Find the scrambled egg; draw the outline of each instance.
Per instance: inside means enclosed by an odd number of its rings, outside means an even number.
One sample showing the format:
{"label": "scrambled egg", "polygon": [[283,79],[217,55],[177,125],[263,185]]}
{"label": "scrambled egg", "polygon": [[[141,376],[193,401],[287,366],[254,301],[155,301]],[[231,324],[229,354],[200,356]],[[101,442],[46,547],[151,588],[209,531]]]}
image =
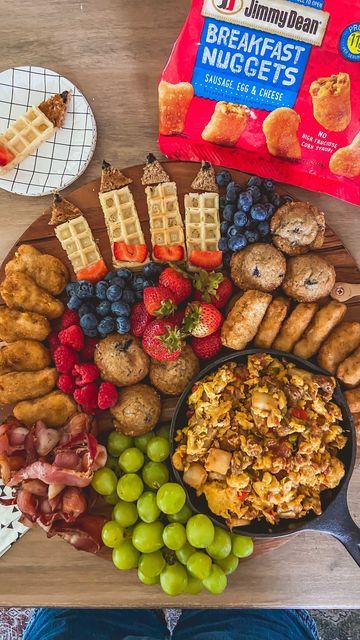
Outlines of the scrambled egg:
{"label": "scrambled egg", "polygon": [[320,491],[336,488],[345,472],[344,466],[336,453],[346,445],[346,437],[340,424],[342,417],[340,408],[331,401],[335,387],[335,378],[308,373],[283,359],[279,360],[267,354],[256,354],[248,357],[247,364],[238,365],[234,362],[227,363],[194,385],[188,399],[188,425],[178,430],[176,438],[178,445],[173,457],[174,466],[184,473],[184,481],[206,497],[210,510],[225,519],[230,527],[246,525],[254,519],[265,518],[272,526],[282,519],[300,518],[312,510],[317,514],[321,513]]}

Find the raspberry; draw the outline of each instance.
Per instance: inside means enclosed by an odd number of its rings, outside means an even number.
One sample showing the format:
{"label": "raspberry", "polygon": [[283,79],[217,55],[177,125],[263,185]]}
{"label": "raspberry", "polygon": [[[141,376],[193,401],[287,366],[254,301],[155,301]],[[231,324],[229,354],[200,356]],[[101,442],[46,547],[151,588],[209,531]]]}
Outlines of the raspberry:
{"label": "raspberry", "polygon": [[97,342],[97,338],[88,337],[86,338],[85,339],[85,345],[83,349],[81,350],[80,355],[82,361],[93,361],[94,357],[95,349]]}
{"label": "raspberry", "polygon": [[104,410],[108,409],[114,406],[118,399],[118,392],[114,384],[106,381],[101,383],[98,393],[98,405],[99,409]]}
{"label": "raspberry", "polygon": [[78,325],[73,325],[59,332],[59,339],[61,344],[70,346],[77,351],[80,351],[84,346],[84,335],[82,330]]}
{"label": "raspberry", "polygon": [[66,345],[60,345],[55,351],[53,356],[56,369],[61,373],[71,373],[74,367],[79,361],[79,357],[77,353],[70,347]]}
{"label": "raspberry", "polygon": [[78,314],[75,310],[69,309],[65,309],[65,310],[61,319],[61,329],[65,329],[73,325],[79,325],[80,321],[79,315]]}
{"label": "raspberry", "polygon": [[98,395],[98,387],[94,383],[90,383],[83,387],[76,389],[74,393],[74,398],[76,402],[86,408],[88,412],[98,407],[98,401],[97,403]]}
{"label": "raspberry", "polygon": [[76,385],[81,387],[88,384],[93,382],[99,378],[100,374],[98,367],[92,363],[82,363],[80,364],[76,364],[72,372],[75,377],[75,381]]}
{"label": "raspberry", "polygon": [[73,394],[76,388],[75,381],[72,375],[67,373],[65,374],[61,374],[58,379],[57,381],[57,385],[60,390],[69,395]]}
{"label": "raspberry", "polygon": [[48,339],[48,340],[51,352],[54,353],[56,349],[60,346],[60,342],[57,331],[53,331],[49,334]]}

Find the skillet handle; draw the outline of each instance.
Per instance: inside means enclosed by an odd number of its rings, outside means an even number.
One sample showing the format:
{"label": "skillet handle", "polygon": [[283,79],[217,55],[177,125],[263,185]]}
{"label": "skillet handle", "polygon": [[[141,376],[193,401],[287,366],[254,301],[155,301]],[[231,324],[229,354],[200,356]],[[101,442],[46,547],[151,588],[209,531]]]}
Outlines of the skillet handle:
{"label": "skillet handle", "polygon": [[346,496],[344,496],[342,501],[336,501],[330,505],[324,514],[324,521],[321,517],[319,522],[320,526],[316,530],[327,532],[341,542],[360,568],[360,528],[351,517],[346,500]]}

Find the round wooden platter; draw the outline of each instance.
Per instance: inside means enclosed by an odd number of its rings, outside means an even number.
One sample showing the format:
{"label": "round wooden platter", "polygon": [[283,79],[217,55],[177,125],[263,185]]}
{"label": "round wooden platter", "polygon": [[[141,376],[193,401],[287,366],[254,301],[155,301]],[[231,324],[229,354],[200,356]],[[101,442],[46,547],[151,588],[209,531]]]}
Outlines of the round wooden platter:
{"label": "round wooden platter", "polygon": [[[65,196],[82,211],[87,219],[97,243],[110,270],[112,266],[110,246],[98,197],[100,182],[99,178],[70,193]],[[41,251],[58,257],[67,264],[73,277],[74,273],[60,244],[55,236],[53,227],[49,226],[50,209],[48,209],[32,223],[11,249],[0,268],[0,281],[5,276],[4,269],[8,260],[12,258],[18,246],[24,243],[32,244]],[[346,249],[338,236],[327,225],[324,245],[318,252],[336,267],[337,281],[341,282],[360,283],[360,273],[352,256]],[[162,163],[172,181],[176,181],[180,211],[184,218],[184,195],[193,191],[191,184],[200,167],[200,163],[171,161]],[[145,192],[141,180],[143,164],[123,169],[124,173],[134,181],[129,186],[133,194],[146,242],[151,250],[149,222]],[[286,543],[286,537],[278,540],[260,540],[255,542],[255,554],[260,554],[279,547]],[[164,398],[161,421],[166,423],[170,420],[178,398]],[[360,319],[360,298],[353,298],[348,303],[347,319]],[[233,179],[243,185],[248,178],[248,174],[232,170]],[[103,428],[109,428],[109,421],[104,414]],[[276,191],[281,194],[287,193],[276,186]],[[108,558],[109,553],[101,554]],[[4,417],[1,410],[0,417]]]}

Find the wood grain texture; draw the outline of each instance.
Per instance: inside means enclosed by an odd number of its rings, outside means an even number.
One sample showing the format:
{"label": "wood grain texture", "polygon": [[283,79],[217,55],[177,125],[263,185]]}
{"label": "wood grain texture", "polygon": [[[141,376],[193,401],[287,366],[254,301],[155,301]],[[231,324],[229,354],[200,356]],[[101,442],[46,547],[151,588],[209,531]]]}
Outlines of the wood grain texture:
{"label": "wood grain texture", "polygon": [[[170,11],[168,0],[134,2],[130,0],[91,0],[85,1],[59,0],[15,0],[10,7],[6,0],[0,0],[0,15],[7,16],[0,47],[2,69],[27,64],[46,66],[73,80],[87,97],[94,111],[98,126],[98,143],[93,162],[75,185],[80,186],[98,177],[101,161],[105,157],[115,165],[123,166],[140,163],[148,152],[157,149],[157,80],[188,10],[189,2],[173,0]],[[46,540],[43,532],[35,529],[24,536],[0,561],[0,604],[6,606],[93,606],[106,607],[145,606],[301,607],[360,607],[360,587],[357,567],[339,543],[323,535],[307,533],[293,538],[284,546],[271,553],[244,562],[229,582],[229,587],[223,595],[216,597],[207,594],[189,598],[168,599],[158,588],[141,586],[135,573],[120,574],[109,562],[74,550],[60,540]],[[0,191],[0,262],[4,258],[25,229],[51,204],[51,197],[27,198]],[[287,190],[300,199],[310,200],[325,211],[328,223],[360,264],[360,221],[358,208],[330,197],[291,187]],[[343,250],[332,234],[327,233],[325,248],[343,281],[360,282],[352,262],[344,261]],[[354,517],[360,524],[360,473],[356,471],[350,485],[349,504]]]}

